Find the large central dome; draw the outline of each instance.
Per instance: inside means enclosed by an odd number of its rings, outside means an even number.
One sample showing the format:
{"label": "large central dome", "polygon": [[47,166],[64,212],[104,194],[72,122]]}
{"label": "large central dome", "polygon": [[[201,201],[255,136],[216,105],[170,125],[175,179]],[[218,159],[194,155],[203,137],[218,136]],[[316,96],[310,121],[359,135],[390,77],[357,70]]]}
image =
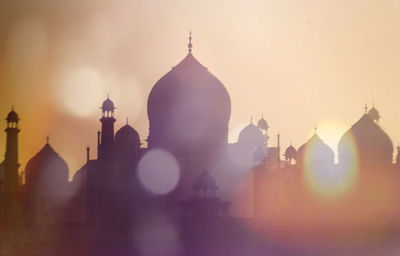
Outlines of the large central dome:
{"label": "large central dome", "polygon": [[200,150],[211,147],[215,144],[227,143],[228,127],[231,109],[231,104],[229,95],[223,84],[200,63],[192,54],[189,47],[189,54],[176,66],[159,80],[157,82],[151,90],[148,100],[148,114],[150,125],[150,130],[148,140],[149,147],[157,147],[159,146],[173,148],[196,148]]}

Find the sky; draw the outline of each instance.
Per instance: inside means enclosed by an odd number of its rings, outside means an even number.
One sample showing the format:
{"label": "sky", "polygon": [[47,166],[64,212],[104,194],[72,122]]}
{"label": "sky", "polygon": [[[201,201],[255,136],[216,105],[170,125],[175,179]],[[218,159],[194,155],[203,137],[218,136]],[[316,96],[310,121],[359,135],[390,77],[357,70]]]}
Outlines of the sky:
{"label": "sky", "polygon": [[[390,136],[395,147],[400,141],[400,125],[398,105],[400,90],[400,1],[331,0],[280,0],[196,1],[186,0],[110,1],[78,0],[62,1],[40,0],[0,0],[0,116],[6,117],[13,104],[20,117],[20,160],[23,172],[27,161],[43,147],[49,135],[52,147],[68,162],[71,176],[86,162],[86,147],[90,145],[92,159],[96,154],[96,133],[99,129],[100,107],[108,92],[116,107],[116,130],[128,121],[139,133],[143,144],[148,135],[147,98],[153,84],[187,55],[188,33],[192,30],[193,55],[225,85],[231,97],[230,141],[235,141],[240,130],[250,122],[251,115],[256,122],[263,114],[269,125],[270,145],[276,145],[276,133],[281,133],[281,146],[285,148],[292,142],[297,149],[313,134],[315,125],[319,136],[335,150],[341,135],[364,114],[364,104],[375,105],[381,115],[380,125]],[[0,154],[4,156],[6,136],[0,136]],[[5,129],[6,123],[2,120],[0,128]]]}

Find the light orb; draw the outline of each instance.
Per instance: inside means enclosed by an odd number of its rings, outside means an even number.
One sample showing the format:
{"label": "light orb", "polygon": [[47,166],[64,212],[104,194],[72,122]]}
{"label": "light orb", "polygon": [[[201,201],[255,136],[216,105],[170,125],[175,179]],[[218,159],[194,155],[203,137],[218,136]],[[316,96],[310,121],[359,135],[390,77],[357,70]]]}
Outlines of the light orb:
{"label": "light orb", "polygon": [[162,149],[153,149],[146,153],[141,159],[138,165],[138,173],[141,184],[144,188],[154,194],[159,195],[163,195],[167,194],[173,190],[179,182],[180,174],[180,169],[179,165],[177,161],[173,155],[167,151]]}

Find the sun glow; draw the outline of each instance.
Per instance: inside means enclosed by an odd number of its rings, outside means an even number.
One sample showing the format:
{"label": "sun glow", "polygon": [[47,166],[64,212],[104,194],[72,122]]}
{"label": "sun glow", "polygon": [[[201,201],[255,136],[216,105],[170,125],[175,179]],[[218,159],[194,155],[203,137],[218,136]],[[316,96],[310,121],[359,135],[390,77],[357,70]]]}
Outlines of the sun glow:
{"label": "sun glow", "polygon": [[83,117],[86,117],[99,111],[100,104],[105,98],[107,94],[105,83],[100,73],[93,69],[89,68],[83,68],[81,69],[77,69],[70,72],[66,75],[61,77],[61,84],[59,92],[61,106],[72,114]]}
{"label": "sun glow", "polygon": [[[321,153],[322,148],[314,143],[310,143],[306,148],[303,165],[304,177],[306,183],[309,188],[319,196],[328,197],[336,197],[342,195],[352,187],[356,180],[358,173],[358,158],[356,146],[353,140],[345,141],[349,146],[350,151],[349,151],[345,162],[343,159],[339,164],[335,164],[324,158],[323,156],[319,157]],[[321,123],[321,124],[318,128],[318,134],[320,137],[327,145],[333,149],[337,148],[338,143],[346,128],[344,124],[333,120],[328,120]],[[336,150],[336,160],[338,155]]]}

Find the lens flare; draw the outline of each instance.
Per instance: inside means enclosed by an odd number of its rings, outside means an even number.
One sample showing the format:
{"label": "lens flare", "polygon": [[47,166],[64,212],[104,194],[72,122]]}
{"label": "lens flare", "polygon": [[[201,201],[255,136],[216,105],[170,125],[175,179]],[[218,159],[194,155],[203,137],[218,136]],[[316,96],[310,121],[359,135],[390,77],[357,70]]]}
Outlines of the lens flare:
{"label": "lens flare", "polygon": [[[342,195],[350,189],[355,182],[358,175],[358,157],[355,143],[352,137],[346,137],[343,143],[347,143],[345,147],[349,149],[345,156],[340,156],[340,164],[334,164],[333,159],[329,155],[329,149],[321,139],[319,144],[317,140],[311,141],[306,145],[302,168],[303,168],[305,182],[309,188],[319,196],[328,197],[336,197]],[[329,128],[334,129],[341,126],[335,125],[324,127],[324,134],[331,134],[329,141],[335,140],[337,138],[332,138],[338,133],[334,131],[329,131]]]}
{"label": "lens flare", "polygon": [[98,112],[102,101],[104,101],[107,94],[106,87],[103,79],[99,72],[94,69],[88,68],[83,68],[74,70],[65,76],[62,76],[60,80],[61,82],[59,93],[59,97],[61,101],[59,101],[67,111],[74,115],[85,117]]}
{"label": "lens flare", "polygon": [[142,185],[149,191],[155,194],[167,194],[173,190],[178,183],[180,176],[180,170],[179,165],[177,161],[174,156],[167,151],[162,149],[155,149],[146,153],[142,158],[139,163],[138,168],[139,179]]}

